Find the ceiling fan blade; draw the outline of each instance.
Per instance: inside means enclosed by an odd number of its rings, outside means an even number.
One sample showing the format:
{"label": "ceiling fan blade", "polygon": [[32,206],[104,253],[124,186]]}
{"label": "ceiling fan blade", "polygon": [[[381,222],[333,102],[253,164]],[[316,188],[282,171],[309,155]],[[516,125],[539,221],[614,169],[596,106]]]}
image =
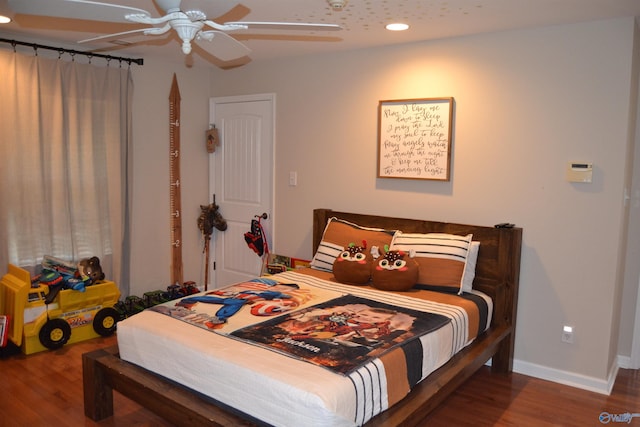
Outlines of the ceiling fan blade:
{"label": "ceiling fan blade", "polygon": [[129,31],[116,33],[105,35],[98,36],[78,41],[79,44],[88,43],[96,41],[103,41],[103,42],[120,39],[128,37],[139,34],[146,35],[159,35],[163,34],[167,32],[171,29],[170,25],[167,25],[163,27],[154,27],[138,29]]}
{"label": "ceiling fan blade", "polygon": [[141,9],[132,7],[93,1],[77,0],[8,0],[10,8],[15,12],[21,14],[67,18],[98,21],[115,22],[128,22],[124,17],[128,14],[139,14],[150,15],[150,13]]}
{"label": "ceiling fan blade", "polygon": [[287,30],[319,31],[331,31],[342,30],[341,26],[334,24],[308,23],[275,22],[247,22],[240,21],[236,22],[227,22],[223,25],[238,26],[252,29]]}
{"label": "ceiling fan blade", "polygon": [[212,55],[223,61],[228,61],[240,58],[247,55],[252,51],[247,46],[222,31],[210,30],[212,31],[202,31],[196,39],[198,45]]}

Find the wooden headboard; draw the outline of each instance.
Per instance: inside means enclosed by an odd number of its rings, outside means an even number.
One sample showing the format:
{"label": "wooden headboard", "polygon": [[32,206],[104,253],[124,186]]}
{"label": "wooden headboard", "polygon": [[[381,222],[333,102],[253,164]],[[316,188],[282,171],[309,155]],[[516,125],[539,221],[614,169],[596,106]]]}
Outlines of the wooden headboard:
{"label": "wooden headboard", "polygon": [[[328,209],[315,209],[313,213],[313,253],[317,249],[328,220],[332,217],[343,219],[362,226],[401,230],[405,232],[424,233],[435,232],[465,235],[473,233],[473,241],[480,241],[480,247],[473,287],[493,297],[494,307],[492,326],[507,326],[511,329],[515,329],[522,241],[522,229],[517,227],[511,228],[500,228],[472,225],[370,215],[335,211]],[[513,354],[514,334],[511,334],[510,347],[509,353]]]}

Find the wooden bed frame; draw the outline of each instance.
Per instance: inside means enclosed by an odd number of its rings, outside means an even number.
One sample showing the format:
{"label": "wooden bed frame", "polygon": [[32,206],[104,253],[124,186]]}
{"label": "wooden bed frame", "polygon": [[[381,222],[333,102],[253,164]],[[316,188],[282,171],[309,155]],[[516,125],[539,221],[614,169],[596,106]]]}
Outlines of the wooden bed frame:
{"label": "wooden bed frame", "polygon": [[[328,219],[334,216],[364,226],[397,229],[407,232],[439,232],[455,234],[473,234],[473,240],[481,242],[473,287],[491,296],[495,304],[491,327],[471,344],[459,352],[448,362],[415,387],[403,400],[368,422],[365,426],[412,426],[417,424],[459,386],[490,359],[493,372],[506,373],[512,370],[522,237],[522,228],[500,228],[397,218],[340,212],[324,209],[315,209],[313,216],[313,248],[317,248]],[[96,422],[113,415],[113,389],[176,425],[233,426],[254,424],[228,408],[220,405],[186,388],[119,358],[116,346],[83,354],[83,378],[85,415]]]}

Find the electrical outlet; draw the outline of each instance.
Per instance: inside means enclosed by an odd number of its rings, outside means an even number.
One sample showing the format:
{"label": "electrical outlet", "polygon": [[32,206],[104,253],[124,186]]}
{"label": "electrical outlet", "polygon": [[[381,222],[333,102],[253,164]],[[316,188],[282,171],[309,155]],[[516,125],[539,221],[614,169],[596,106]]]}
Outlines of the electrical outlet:
{"label": "electrical outlet", "polygon": [[561,340],[563,342],[572,344],[574,341],[574,329],[572,326],[564,325],[563,328]]}

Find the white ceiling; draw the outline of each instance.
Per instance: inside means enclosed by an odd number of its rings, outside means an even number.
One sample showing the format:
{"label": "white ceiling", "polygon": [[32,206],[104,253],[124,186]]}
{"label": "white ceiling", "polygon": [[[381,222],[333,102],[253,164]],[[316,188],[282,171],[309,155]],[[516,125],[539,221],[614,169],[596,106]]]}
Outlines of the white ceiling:
{"label": "white ceiling", "polygon": [[[640,0],[349,0],[342,10],[334,11],[326,0],[244,0],[237,2],[226,0],[182,0],[183,9],[193,4],[219,11],[221,4],[241,3],[216,21],[270,21],[332,23],[343,26],[342,31],[320,32],[270,30],[234,32],[233,36],[251,49],[250,60],[256,61],[273,58],[333,51],[339,51],[521,28],[536,27],[629,16],[640,16]],[[135,37],[127,40],[135,43],[125,47],[103,42],[92,45],[75,45],[76,40],[138,28],[140,24],[124,24],[19,15],[13,15],[5,0],[0,0],[0,12],[12,15],[15,22],[0,26],[0,37],[84,50],[97,49],[101,52],[113,55],[148,58],[158,56],[192,65],[214,64],[223,67],[234,64],[225,64],[198,48],[187,58],[181,52],[178,40],[161,36]],[[137,7],[151,12],[155,16],[162,15],[150,0],[101,0],[105,2]],[[412,27],[406,32],[391,32],[384,29],[384,25],[392,21],[404,21]]]}

